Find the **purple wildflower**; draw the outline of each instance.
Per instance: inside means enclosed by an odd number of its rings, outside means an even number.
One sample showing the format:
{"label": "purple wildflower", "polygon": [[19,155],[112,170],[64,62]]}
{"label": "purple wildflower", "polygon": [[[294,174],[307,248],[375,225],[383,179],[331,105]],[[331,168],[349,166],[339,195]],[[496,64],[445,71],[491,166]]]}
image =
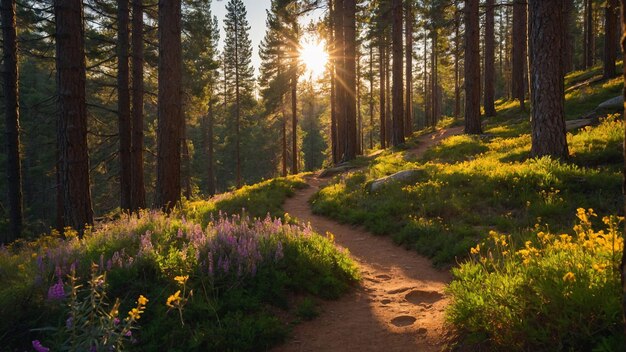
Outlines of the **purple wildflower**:
{"label": "purple wildflower", "polygon": [[66,319],[66,325],[67,329],[71,329],[73,325],[73,316],[72,318],[71,316]]}
{"label": "purple wildflower", "polygon": [[51,286],[48,291],[48,300],[60,300],[64,298],[65,297],[64,284],[63,282],[60,278],[57,283]]}
{"label": "purple wildflower", "polygon": [[39,340],[33,340],[32,343],[33,348],[38,352],[48,352],[51,350],[48,348],[43,346]]}

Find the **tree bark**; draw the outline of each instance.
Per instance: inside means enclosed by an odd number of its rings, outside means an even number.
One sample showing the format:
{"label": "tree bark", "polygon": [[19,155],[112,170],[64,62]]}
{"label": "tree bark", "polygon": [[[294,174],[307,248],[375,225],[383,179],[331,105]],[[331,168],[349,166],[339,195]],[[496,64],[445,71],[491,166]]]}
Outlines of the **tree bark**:
{"label": "tree bark", "polygon": [[337,136],[337,162],[345,160],[346,147],[347,141],[346,142],[347,125],[346,120],[347,116],[346,105],[347,96],[346,71],[345,60],[346,62],[345,49],[344,26],[344,0],[334,0],[334,11],[335,59],[335,70],[336,80],[335,89]]}
{"label": "tree bark", "polygon": [[[623,333],[626,337],[626,246],[623,246],[620,268],[620,274],[622,290],[622,295],[621,299],[622,305],[622,313]],[[620,18],[622,35],[621,40],[622,58],[626,63],[626,0],[620,0]],[[622,206],[626,212],[626,141],[623,146],[623,153],[625,161],[623,171],[623,202]],[[623,80],[626,87],[626,65],[623,65]],[[626,102],[626,88],[624,88],[622,94]],[[626,126],[626,111],[625,109],[624,124]],[[623,225],[625,226],[624,230],[626,231],[626,223]],[[624,130],[626,138],[626,129]]]}
{"label": "tree bark", "polygon": [[564,82],[561,65],[562,61],[561,56],[563,28],[561,5],[561,0],[529,0],[530,21],[529,26],[531,54],[530,58],[531,70],[531,99],[532,103],[531,126],[532,130],[531,137],[532,143],[531,152],[533,156],[539,157],[547,155],[558,158],[567,158],[568,152],[565,124],[563,113],[564,105]]}
{"label": "tree bark", "polygon": [[330,128],[331,138],[331,148],[333,165],[339,163],[338,149],[337,130],[337,73],[336,75],[338,61],[337,60],[337,51],[335,29],[336,31],[335,16],[335,8],[336,4],[333,4],[333,0],[328,0],[328,5],[330,13],[329,16],[329,28],[330,56],[331,94],[330,98],[331,112],[331,124]]}
{"label": "tree bark", "polygon": [[593,0],[585,0],[584,20],[585,34],[584,57],[585,64],[584,67],[585,69],[593,66],[595,62],[595,44],[593,10]]}
{"label": "tree bark", "polygon": [[403,42],[402,29],[403,25],[402,16],[402,0],[392,0],[392,15],[393,19],[392,32],[392,48],[393,52],[392,73],[392,136],[392,143],[395,147],[404,143],[404,124],[403,119],[404,115],[403,92],[403,54],[402,50]]}
{"label": "tree bark", "polygon": [[430,83],[430,98],[431,96],[430,105],[430,125],[435,127],[440,117],[439,95],[438,88],[439,87],[438,80],[438,29],[434,27],[431,31],[431,58],[430,62],[431,66]]}
{"label": "tree bark", "polygon": [[514,0],[513,8],[512,53],[512,97],[519,101],[521,111],[525,110],[524,104],[526,89],[525,85],[524,72],[526,70],[527,44],[527,4],[525,0]]}
{"label": "tree bark", "polygon": [[369,148],[372,149],[374,148],[373,140],[374,124],[374,88],[373,90],[374,82],[374,76],[373,63],[374,59],[373,48],[373,43],[370,43],[369,50],[369,79],[370,84],[369,89],[369,112],[370,116],[369,141]]}
{"label": "tree bark", "polygon": [[459,63],[460,59],[460,35],[459,31],[460,25],[460,11],[457,9],[455,9],[454,20],[455,31],[454,44],[455,45],[454,52],[454,75],[455,79],[454,88],[455,103],[454,108],[454,115],[455,119],[459,119],[461,114],[460,81],[460,67]]}
{"label": "tree bark", "polygon": [[491,117],[496,115],[494,102],[495,98],[495,46],[494,21],[495,0],[486,0],[485,24],[484,35],[485,35],[484,44],[484,108],[486,117]]}
{"label": "tree bark", "polygon": [[7,244],[20,237],[23,225],[23,206],[20,150],[19,125],[19,75],[17,53],[16,5],[15,0],[1,0],[0,6],[3,41],[3,69],[2,74],[4,94],[4,98],[7,157],[7,184],[9,207],[9,231],[0,235],[0,244]]}
{"label": "tree bark", "polygon": [[355,159],[357,154],[357,112],[356,108],[357,104],[356,99],[356,39],[356,0],[343,0],[344,6],[344,30],[345,58],[344,62],[346,91],[345,92],[345,113],[346,141],[345,153],[343,161],[347,161]]}
{"label": "tree bark", "polygon": [[298,64],[296,55],[293,55],[291,66],[291,96],[292,130],[292,163],[291,174],[298,174],[298,159],[297,136],[297,80],[298,82],[297,66]]}
{"label": "tree bark", "polygon": [[619,4],[618,0],[607,0],[605,7],[605,37],[604,42],[603,65],[603,78],[607,79],[615,77],[617,75],[615,62],[617,54],[617,50],[616,46],[618,33],[618,18]]}
{"label": "tree bark", "polygon": [[87,120],[85,84],[86,80],[86,70],[84,48],[84,18],[82,0],[55,0],[54,4],[56,27],[56,60],[59,110],[58,133],[58,140],[60,164],[61,192],[63,196],[63,206],[64,224],[82,232],[86,226],[93,224],[93,213],[91,201],[89,170],[89,160],[87,140]]}
{"label": "tree bark", "polygon": [[119,145],[120,173],[120,204],[122,210],[129,210],[132,208],[131,199],[132,195],[131,166],[131,130],[129,76],[129,0],[117,0],[118,10],[118,33],[117,48],[118,70],[117,82],[118,98],[118,123]]}
{"label": "tree bark", "polygon": [[384,149],[387,147],[386,142],[386,78],[385,47],[384,42],[382,38],[380,38],[379,49],[379,74],[380,78],[379,99],[380,129],[380,140],[381,148]]}
{"label": "tree bark", "polygon": [[143,130],[144,124],[143,114],[144,102],[144,88],[143,75],[144,53],[143,42],[144,38],[143,29],[143,9],[142,0],[133,0],[132,11],[133,15],[132,20],[132,95],[131,128],[132,132],[131,137],[131,161],[132,195],[131,193],[132,210],[135,211],[146,207],[144,179],[143,158],[144,134]]}
{"label": "tree bark", "polygon": [[479,30],[479,0],[465,0],[465,71],[465,133],[470,134],[478,134],[482,133],[480,114],[480,73]]}
{"label": "tree bark", "polygon": [[574,8],[574,4],[573,0],[563,0],[563,17],[565,34],[563,38],[564,42],[563,47],[563,70],[565,74],[573,70],[573,58],[574,54],[573,39],[573,35],[572,31],[575,27]]}
{"label": "tree bark", "polygon": [[405,101],[404,128],[404,132],[407,137],[411,136],[413,128],[413,90],[412,88],[413,80],[413,27],[414,17],[412,5],[412,1],[405,1],[405,42],[406,50],[405,48],[406,63],[405,67],[406,71]]}
{"label": "tree bark", "polygon": [[159,0],[159,53],[158,76],[158,127],[156,205],[169,211],[180,201],[181,189],[181,139],[184,123],[182,111],[182,79],[181,14],[181,0]]}
{"label": "tree bark", "polygon": [[207,175],[208,179],[207,184],[207,191],[210,196],[213,196],[216,192],[214,163],[214,101],[213,97],[214,91],[212,83],[210,88],[211,94],[211,98],[209,99],[207,119],[207,162],[208,166],[207,171]]}

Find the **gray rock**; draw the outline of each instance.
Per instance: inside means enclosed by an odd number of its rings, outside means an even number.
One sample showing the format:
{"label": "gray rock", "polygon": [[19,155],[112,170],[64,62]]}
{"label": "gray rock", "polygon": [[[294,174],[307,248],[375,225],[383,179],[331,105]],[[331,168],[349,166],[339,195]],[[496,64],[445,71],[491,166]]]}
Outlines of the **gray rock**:
{"label": "gray rock", "polygon": [[605,110],[614,110],[619,111],[623,109],[624,105],[624,103],[623,96],[618,96],[605,101],[600,104],[599,103],[598,109]]}
{"label": "gray rock", "polygon": [[371,182],[369,186],[369,191],[373,192],[392,182],[405,182],[409,181],[414,180],[424,175],[424,171],[417,169],[412,169],[410,170],[404,170],[396,173],[376,180]]}

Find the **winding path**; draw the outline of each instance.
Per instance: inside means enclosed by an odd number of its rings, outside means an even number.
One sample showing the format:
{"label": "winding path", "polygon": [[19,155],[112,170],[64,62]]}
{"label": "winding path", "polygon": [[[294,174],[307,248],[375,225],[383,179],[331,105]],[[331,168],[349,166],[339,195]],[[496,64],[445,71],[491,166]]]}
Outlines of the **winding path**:
{"label": "winding path", "polygon": [[[417,351],[440,351],[450,336],[444,322],[444,311],[448,301],[443,292],[452,278],[448,272],[434,269],[428,259],[394,244],[389,237],[374,236],[362,228],[338,223],[332,220],[312,213],[308,201],[326,181],[312,176],[308,181],[309,187],[298,192],[284,204],[285,211],[304,222],[309,222],[316,231],[323,234],[327,232],[334,234],[336,245],[348,249],[360,268],[362,280],[356,290],[335,301],[322,302],[322,312],[316,320],[295,326],[292,340],[276,348],[275,351],[382,351],[386,352]],[[462,132],[462,128],[456,127],[420,137],[419,147],[410,151],[411,156],[418,157],[428,148],[448,136]]]}

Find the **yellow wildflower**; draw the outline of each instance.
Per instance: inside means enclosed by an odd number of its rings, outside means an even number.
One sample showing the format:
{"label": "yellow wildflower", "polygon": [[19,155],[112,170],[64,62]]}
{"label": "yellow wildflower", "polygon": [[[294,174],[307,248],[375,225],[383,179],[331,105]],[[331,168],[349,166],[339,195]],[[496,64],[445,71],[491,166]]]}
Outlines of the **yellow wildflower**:
{"label": "yellow wildflower", "polygon": [[190,276],[186,275],[184,276],[177,276],[173,279],[181,286],[185,284],[189,277]]}
{"label": "yellow wildflower", "polygon": [[479,253],[480,253],[480,244],[479,244],[475,247],[471,248],[471,251],[470,249],[471,254],[475,255]]}
{"label": "yellow wildflower", "polygon": [[568,282],[572,282],[576,281],[576,279],[575,274],[571,272],[567,272],[563,277],[563,281]]}
{"label": "yellow wildflower", "polygon": [[179,290],[174,294],[169,296],[167,300],[166,304],[168,307],[173,308],[177,305],[178,305],[181,300],[180,293],[182,292]]}
{"label": "yellow wildflower", "polygon": [[140,318],[141,311],[137,308],[132,308],[128,313],[129,317],[134,320],[139,320]]}
{"label": "yellow wildflower", "polygon": [[145,296],[141,295],[140,295],[138,299],[138,305],[141,306],[145,306],[148,302],[149,301]]}

